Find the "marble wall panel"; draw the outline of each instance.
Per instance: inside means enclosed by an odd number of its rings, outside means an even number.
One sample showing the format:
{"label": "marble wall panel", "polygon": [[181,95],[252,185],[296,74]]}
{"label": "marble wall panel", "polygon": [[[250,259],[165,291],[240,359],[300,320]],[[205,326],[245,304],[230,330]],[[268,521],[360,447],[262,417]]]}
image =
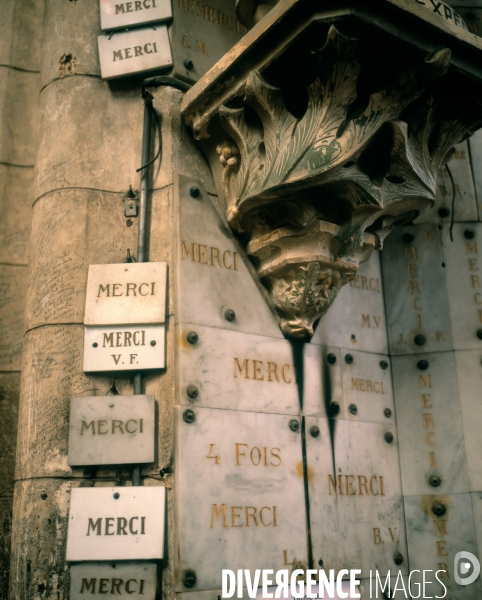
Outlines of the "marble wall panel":
{"label": "marble wall panel", "polygon": [[469,491],[465,446],[454,353],[448,352],[427,354],[414,356],[392,357],[392,367],[397,423],[399,434],[400,456],[403,490],[406,495],[438,493],[464,493]]}
{"label": "marble wall panel", "polygon": [[[479,561],[482,557],[482,492],[472,492],[471,495],[472,504],[474,519],[475,531],[477,547]],[[478,581],[480,581],[482,589],[482,578]]]}
{"label": "marble wall panel", "polygon": [[334,347],[320,346],[316,344],[303,344],[303,370],[304,374],[302,392],[303,402],[302,400],[303,414],[327,418],[343,419],[345,415],[342,376],[341,349]]}
{"label": "marble wall panel", "polygon": [[[292,346],[288,341],[265,336],[254,335],[207,327],[183,324],[176,327],[179,358],[177,362],[180,394],[179,404],[216,408],[299,415],[300,409],[297,381],[297,373]],[[188,342],[189,332],[195,332],[199,339],[193,344]]]}
{"label": "marble wall panel", "polygon": [[[362,577],[368,577],[370,569],[377,569],[382,573],[398,568],[394,560],[401,558],[400,568],[405,574],[408,568],[396,430],[393,424],[365,423],[354,423],[341,420],[336,422],[320,419],[306,418],[306,429],[308,472],[311,477],[310,488],[310,515],[315,562],[320,554],[325,566],[325,554],[328,559],[328,568],[336,568],[337,564],[349,569],[362,569]],[[319,437],[311,437],[311,427],[316,423],[320,430]]]}
{"label": "marble wall panel", "polygon": [[[472,168],[478,211],[478,220],[482,222],[482,168],[481,170],[482,162],[482,131],[480,128],[468,141],[470,153]],[[480,12],[482,15],[482,8]]]}
{"label": "marble wall panel", "polygon": [[[417,223],[429,223],[450,222],[452,218],[452,198],[455,191],[454,219],[456,222],[465,221],[478,221],[477,205],[469,153],[467,141],[456,144],[454,156],[440,169],[437,179],[435,205],[413,221]],[[454,186],[449,175],[452,175]]]}
{"label": "marble wall panel", "polygon": [[361,265],[354,280],[342,288],[327,314],[322,317],[312,339],[313,343],[379,353],[388,353],[386,323],[383,296],[383,289],[379,253],[375,251],[369,260]]}
{"label": "marble wall panel", "polygon": [[455,353],[455,357],[462,415],[464,438],[467,460],[467,465],[470,489],[472,491],[482,492],[482,402],[481,398],[482,380],[482,351],[460,351]]}
{"label": "marble wall panel", "polygon": [[341,357],[345,419],[352,421],[364,421],[384,423],[394,423],[395,419],[390,363],[390,358],[385,355],[354,351],[341,351]]}
{"label": "marble wall panel", "polygon": [[452,336],[450,326],[449,311],[439,232],[436,225],[425,224],[414,227],[403,227],[395,229],[386,242],[382,256],[382,262],[390,353],[394,355],[448,350],[452,349]]}
{"label": "marble wall panel", "polygon": [[[458,585],[454,578],[454,560],[457,553],[461,551],[469,552],[477,556],[476,544],[470,494],[437,494],[433,495],[404,496],[407,531],[407,539],[410,563],[410,569],[420,571],[412,575],[412,585],[423,584],[424,576],[426,583],[423,597],[443,597],[455,600],[479,600],[481,592],[479,579],[470,585]],[[436,571],[446,571],[438,573],[439,582],[435,576]]]}
{"label": "marble wall panel", "polygon": [[450,229],[448,225],[443,226],[441,234],[449,306],[454,349],[466,350],[471,349],[475,350],[482,349],[482,271],[482,263],[479,259],[479,249],[482,253],[482,224],[476,223],[455,223],[453,229],[453,242],[450,238]]}
{"label": "marble wall panel", "polygon": [[221,587],[221,568],[252,570],[267,568],[276,570],[288,567],[288,563],[300,561],[307,565],[307,542],[301,437],[301,427],[294,431],[291,416],[214,409],[177,407],[176,440],[176,523],[177,537],[175,553],[177,558],[176,575],[176,590],[185,591],[183,576],[188,569],[196,572],[196,582],[193,591],[217,589]]}
{"label": "marble wall panel", "polygon": [[263,335],[279,338],[283,337],[273,314],[268,307],[260,283],[255,282],[252,266],[245,263],[241,255],[242,251],[236,242],[229,228],[217,213],[205,189],[200,181],[180,175],[175,197],[175,205],[177,209],[178,234],[175,241],[177,300],[176,323],[188,323]]}

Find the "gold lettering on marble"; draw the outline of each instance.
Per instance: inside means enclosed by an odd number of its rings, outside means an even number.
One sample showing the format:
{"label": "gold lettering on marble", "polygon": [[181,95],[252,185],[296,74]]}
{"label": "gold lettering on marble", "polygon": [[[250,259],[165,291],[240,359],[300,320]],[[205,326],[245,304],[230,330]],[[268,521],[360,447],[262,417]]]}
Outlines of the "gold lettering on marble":
{"label": "gold lettering on marble", "polygon": [[191,260],[200,264],[215,267],[223,268],[230,270],[238,271],[238,253],[234,251],[226,250],[224,252],[217,248],[208,246],[203,244],[193,243],[189,244],[182,240],[181,251],[181,256],[182,260]]}
{"label": "gold lettering on marble", "polygon": [[433,417],[431,413],[423,413],[423,424],[424,428],[435,427],[434,423],[433,422]]}
{"label": "gold lettering on marble", "polygon": [[362,327],[365,327],[372,328],[372,324],[371,317],[373,318],[373,322],[374,324],[373,328],[380,328],[381,322],[381,317],[379,317],[371,315],[366,315],[362,314]]}
{"label": "gold lettering on marble", "polygon": [[429,454],[430,458],[430,467],[432,468],[436,468],[435,459],[435,454],[434,452],[430,452]]}
{"label": "gold lettering on marble", "polygon": [[433,434],[434,436],[434,432],[428,432],[426,435],[426,442],[430,447],[436,446],[436,441],[435,443],[432,439]]}
{"label": "gold lettering on marble", "polygon": [[[105,520],[104,535],[139,535],[145,535],[146,517],[140,517],[140,533],[138,528],[139,524],[139,516],[133,516],[128,520],[124,517],[102,517],[95,520],[91,518],[88,519],[86,536],[90,536],[91,532],[98,536],[102,535],[102,522],[104,518]],[[134,520],[136,523],[136,529],[134,529]],[[115,522],[117,519],[117,527],[115,527]],[[125,530],[128,526],[129,531]]]}
{"label": "gold lettering on marble", "polygon": [[[267,447],[263,447],[263,451],[254,445],[249,452],[250,461],[255,466],[259,466],[263,460],[263,466],[271,466],[276,467],[281,465],[282,461],[279,453],[281,452],[280,448],[275,447],[271,448]],[[235,464],[240,467],[242,463],[241,458],[248,456],[242,447],[244,447],[249,451],[249,445],[244,443],[235,443],[236,450],[235,452],[236,460]],[[272,458],[276,458],[276,462],[272,462]]]}
{"label": "gold lettering on marble", "polygon": [[222,12],[206,4],[199,2],[196,0],[179,0],[178,7],[190,13],[222,27],[243,35],[247,32],[247,28],[238,21],[234,16],[226,15]]}
{"label": "gold lettering on marble", "polygon": [[215,465],[220,464],[220,455],[218,454],[213,456],[211,455],[213,452],[216,445],[217,444],[210,444],[210,449],[208,453],[205,458],[212,459],[214,459],[215,462],[214,463]]}
{"label": "gold lettering on marble", "polygon": [[433,520],[434,528],[434,535],[436,536],[438,535],[443,536],[447,535],[447,531],[446,528],[447,520],[438,519],[437,520]]}
{"label": "gold lettering on marble", "polygon": [[480,288],[481,286],[478,276],[474,275],[471,275],[470,278],[471,288],[475,289],[473,288],[477,287]]}
{"label": "gold lettering on marble", "polygon": [[370,291],[378,293],[381,293],[381,289],[380,280],[374,277],[369,277],[356,275],[349,283],[350,286],[354,288],[359,289]]}
{"label": "gold lettering on marble", "polygon": [[[108,422],[107,420],[97,420],[97,434],[105,434],[109,433],[115,434],[117,430],[120,434],[124,434],[124,430],[128,433],[143,433],[143,419],[139,419],[139,424],[137,419],[130,419],[124,423],[123,421],[114,418],[111,423],[111,428],[107,427],[105,431],[102,430]],[[82,420],[81,424],[80,435],[84,435],[84,431],[87,432],[92,428],[91,434],[96,435],[96,421],[92,421],[88,423],[86,421]]]}
{"label": "gold lettering on marble", "polygon": [[430,402],[430,404],[427,403],[431,401],[431,394],[423,394],[421,395],[422,401],[422,408],[432,408],[433,406]]}
{"label": "gold lettering on marble", "polygon": [[229,511],[230,517],[230,524],[228,523],[227,510],[226,504],[221,504],[220,509],[216,503],[212,505],[211,523],[210,528],[214,528],[216,523],[222,521],[222,528],[241,528],[250,527],[250,519],[257,528],[260,524],[266,527],[277,527],[277,506],[263,506],[259,511],[256,507],[250,506],[231,506]]}
{"label": "gold lettering on marble", "polygon": [[227,528],[229,527],[227,522],[226,509],[226,504],[222,504],[220,509],[217,505],[218,504],[213,504],[212,507],[212,512],[211,523],[210,528],[214,528],[214,519],[220,520],[222,515],[223,519],[223,528]]}
{"label": "gold lettering on marble", "polygon": [[275,381],[279,382],[278,369],[281,374],[281,380],[287,384],[296,383],[291,374],[291,370],[295,372],[294,367],[288,364],[280,365],[271,361],[265,361],[253,359],[245,359],[241,362],[239,358],[234,357],[234,378],[242,377],[244,373],[244,379],[251,379],[255,381],[262,381],[271,382]]}
{"label": "gold lettering on marble", "polygon": [[444,540],[440,540],[436,542],[437,546],[437,556],[440,557],[447,557],[448,555],[446,546],[447,542]]}
{"label": "gold lettering on marble", "polygon": [[417,252],[417,248],[414,246],[410,248],[405,248],[405,254],[407,259],[411,259],[418,260]]}
{"label": "gold lettering on marble", "polygon": [[373,528],[374,536],[374,545],[379,545],[384,543],[381,537],[379,528]]}
{"label": "gold lettering on marble", "polygon": [[[364,496],[385,496],[384,483],[384,476],[371,476],[370,478],[360,475],[338,475],[336,484],[332,474],[328,474],[328,489],[329,495]],[[356,476],[358,479],[358,489],[354,482]]]}
{"label": "gold lettering on marble", "polygon": [[380,382],[372,381],[367,379],[351,378],[352,390],[355,389],[358,391],[364,392],[381,394],[385,394],[384,386],[384,382]]}
{"label": "gold lettering on marble", "polygon": [[466,241],[465,243],[466,253],[478,254],[476,241],[475,241],[471,243]]}
{"label": "gold lettering on marble", "polygon": [[426,387],[430,388],[432,387],[431,378],[430,374],[427,375],[427,380],[421,375],[420,374],[418,378],[419,380],[419,387],[421,388]]}

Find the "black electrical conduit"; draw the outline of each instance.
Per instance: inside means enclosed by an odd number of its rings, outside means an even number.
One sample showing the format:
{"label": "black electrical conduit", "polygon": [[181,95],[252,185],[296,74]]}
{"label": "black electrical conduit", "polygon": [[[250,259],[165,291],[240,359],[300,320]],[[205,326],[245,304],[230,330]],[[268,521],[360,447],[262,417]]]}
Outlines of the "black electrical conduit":
{"label": "black electrical conduit", "polygon": [[[151,161],[150,158],[152,121],[155,116],[153,105],[153,96],[147,91],[146,87],[172,87],[185,93],[192,86],[170,76],[157,76],[145,79],[142,84],[142,97],[144,101],[144,111],[141,166],[137,171],[141,173],[140,178],[140,191],[138,225],[137,263],[148,262],[147,255],[147,209],[149,174],[149,168],[161,154],[162,142],[159,128],[159,149],[155,157]],[[140,371],[134,375],[134,395],[142,395],[144,386],[143,375]],[[132,472],[132,486],[138,486],[142,485],[140,466],[135,465]]]}

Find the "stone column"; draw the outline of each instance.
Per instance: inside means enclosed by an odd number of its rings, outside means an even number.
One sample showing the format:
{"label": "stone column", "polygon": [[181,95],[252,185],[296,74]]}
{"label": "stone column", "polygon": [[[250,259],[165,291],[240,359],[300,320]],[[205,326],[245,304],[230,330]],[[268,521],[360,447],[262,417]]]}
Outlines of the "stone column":
{"label": "stone column", "polygon": [[36,145],[37,119],[43,7],[43,0],[5,0],[0,7],[0,204],[1,210],[0,233],[0,443],[2,458],[0,462],[0,518],[3,525],[0,537],[0,597],[6,598],[8,589],[15,450],[22,351],[23,317],[26,289],[30,209],[33,199],[33,179]]}
{"label": "stone column", "polygon": [[[13,527],[11,597],[17,599],[69,597],[69,569],[64,559],[71,486],[130,485],[131,468],[87,470],[68,466],[69,401],[72,396],[104,395],[117,391],[122,394],[132,393],[132,380],[83,374],[83,324],[86,280],[89,264],[123,263],[129,249],[134,256],[137,245],[137,218],[125,218],[123,199],[130,186],[138,190],[143,114],[140,82],[103,82],[98,63],[99,1],[73,2],[54,0],[46,8],[39,118],[39,141],[32,222],[30,270],[26,309],[25,357],[20,406]],[[160,89],[153,103],[162,120],[163,159],[154,166],[149,214],[150,226],[149,260],[170,262],[172,243],[172,165],[182,165],[198,178],[206,177],[208,171],[181,124],[179,113],[180,92]],[[143,468],[144,485],[163,485],[171,468],[174,372],[172,361],[173,331],[168,316],[167,371],[147,377],[146,392],[156,396],[159,420],[156,464]],[[163,596],[170,587],[170,557],[163,572]],[[168,314],[172,315],[172,297]]]}

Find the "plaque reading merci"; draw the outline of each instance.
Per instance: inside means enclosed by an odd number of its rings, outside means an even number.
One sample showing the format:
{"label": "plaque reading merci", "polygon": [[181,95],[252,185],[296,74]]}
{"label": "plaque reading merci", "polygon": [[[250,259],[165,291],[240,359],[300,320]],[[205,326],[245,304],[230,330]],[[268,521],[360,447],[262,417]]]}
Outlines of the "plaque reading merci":
{"label": "plaque reading merci", "polygon": [[165,335],[166,287],[167,263],[124,263],[105,265],[90,265],[89,270],[86,297],[84,348],[84,372],[140,370],[164,368],[165,362]]}
{"label": "plaque reading merci", "polygon": [[68,525],[66,560],[73,561],[163,559],[165,519],[165,487],[139,487],[74,488],[71,491],[71,498]]}

